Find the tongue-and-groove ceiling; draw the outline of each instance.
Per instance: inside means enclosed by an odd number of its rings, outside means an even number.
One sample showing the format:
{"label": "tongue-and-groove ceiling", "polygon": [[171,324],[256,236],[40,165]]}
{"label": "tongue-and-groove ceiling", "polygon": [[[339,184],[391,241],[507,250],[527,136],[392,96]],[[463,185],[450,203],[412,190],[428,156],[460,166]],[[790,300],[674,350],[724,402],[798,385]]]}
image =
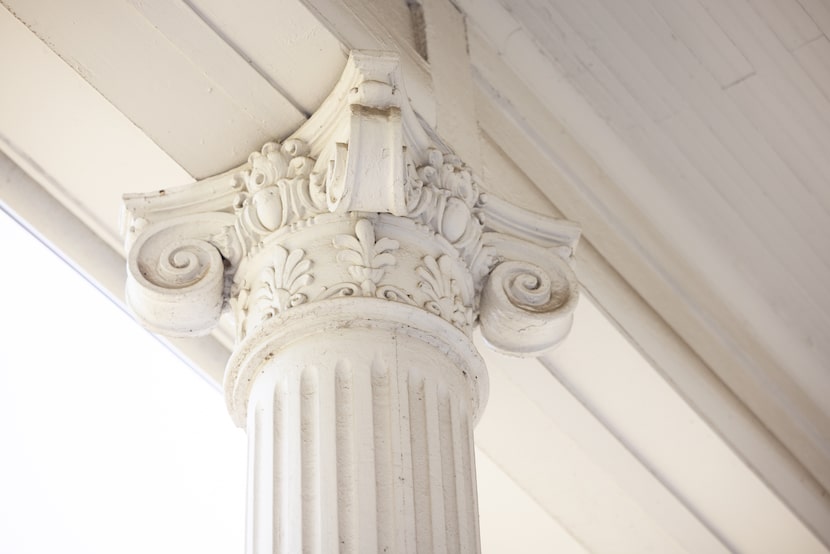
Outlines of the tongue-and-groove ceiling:
{"label": "tongue-and-groove ceiling", "polygon": [[[597,0],[571,1],[425,0],[419,3],[334,0],[224,2],[217,0],[52,2],[4,0],[1,58],[4,71],[0,126],[4,151],[34,174],[48,191],[110,247],[119,248],[117,216],[120,194],[178,184],[233,168],[266,141],[288,135],[318,106],[338,77],[350,47],[401,51],[409,95],[420,114],[477,169],[491,191],[530,209],[579,221],[585,233],[579,256],[581,283],[608,317],[597,319],[577,356],[567,349],[542,359],[543,374],[499,361],[494,387],[508,366],[501,388],[515,392],[512,403],[495,396],[493,412],[526,430],[528,456],[505,453],[516,435],[484,420],[478,444],[560,531],[543,536],[567,551],[770,551],[798,543],[802,551],[826,552],[830,537],[830,297],[826,284],[830,279],[830,5],[822,0]],[[591,349],[611,351],[612,321],[654,365],[645,374],[606,359],[579,367]],[[38,219],[31,193],[6,185],[5,203]],[[739,502],[718,502],[717,487],[742,481]],[[108,264],[99,258],[80,263],[93,273]],[[575,401],[572,412],[556,410]]]}

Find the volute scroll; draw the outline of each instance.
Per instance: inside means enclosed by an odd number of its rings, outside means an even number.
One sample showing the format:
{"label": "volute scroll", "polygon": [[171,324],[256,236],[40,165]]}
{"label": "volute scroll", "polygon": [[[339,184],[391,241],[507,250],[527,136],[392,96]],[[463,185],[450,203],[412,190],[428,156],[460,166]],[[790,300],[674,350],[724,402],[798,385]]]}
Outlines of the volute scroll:
{"label": "volute scroll", "polygon": [[234,216],[222,213],[213,213],[208,217],[204,215],[188,215],[148,224],[141,230],[129,251],[127,264],[128,274],[126,293],[128,304],[135,315],[147,328],[171,336],[197,336],[209,333],[217,323],[226,303],[230,276],[240,257],[240,248],[233,232]]}
{"label": "volute scroll", "polygon": [[496,264],[490,272],[482,288],[479,319],[482,335],[493,348],[504,353],[520,356],[536,356],[556,346],[566,337],[572,325],[573,315],[579,296],[577,279],[567,259],[550,250],[528,242],[497,233],[485,233],[484,242],[498,253]]}

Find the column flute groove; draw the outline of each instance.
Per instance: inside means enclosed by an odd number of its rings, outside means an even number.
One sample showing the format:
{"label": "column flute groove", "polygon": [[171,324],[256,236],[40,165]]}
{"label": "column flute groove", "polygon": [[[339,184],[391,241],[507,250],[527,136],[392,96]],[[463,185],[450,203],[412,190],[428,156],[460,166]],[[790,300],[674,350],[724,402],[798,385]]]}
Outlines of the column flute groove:
{"label": "column flute groove", "polygon": [[358,533],[357,512],[358,500],[356,495],[358,475],[356,470],[355,449],[354,443],[358,435],[352,430],[355,423],[352,373],[349,364],[341,359],[336,365],[335,372],[336,443],[337,507],[339,550],[342,554],[358,554]]}

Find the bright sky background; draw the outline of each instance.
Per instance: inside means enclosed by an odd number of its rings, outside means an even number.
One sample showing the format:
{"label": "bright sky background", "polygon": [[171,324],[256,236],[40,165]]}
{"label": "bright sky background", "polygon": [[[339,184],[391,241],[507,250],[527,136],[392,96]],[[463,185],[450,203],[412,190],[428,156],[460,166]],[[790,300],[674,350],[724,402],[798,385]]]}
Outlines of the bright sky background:
{"label": "bright sky background", "polygon": [[52,553],[118,554],[198,552],[202,554],[240,552],[244,549],[246,439],[243,431],[234,427],[224,407],[223,396],[100,292],[8,216],[0,210],[0,240],[5,261],[0,275],[4,297],[0,314],[0,554]]}

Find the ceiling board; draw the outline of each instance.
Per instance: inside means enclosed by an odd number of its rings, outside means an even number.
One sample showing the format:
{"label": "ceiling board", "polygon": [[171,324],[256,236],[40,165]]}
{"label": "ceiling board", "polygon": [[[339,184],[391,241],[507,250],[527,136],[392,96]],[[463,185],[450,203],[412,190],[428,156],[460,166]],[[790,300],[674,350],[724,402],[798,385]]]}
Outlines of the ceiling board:
{"label": "ceiling board", "polygon": [[[472,59],[496,103],[503,103],[516,123],[555,165],[575,168],[579,163],[559,153],[562,142],[539,111],[547,111],[597,161],[606,175],[580,176],[569,183],[583,198],[573,205],[569,190],[548,190],[544,179],[533,179],[568,217],[583,222],[585,236],[791,450],[825,486],[830,485],[830,377],[825,373],[830,356],[830,294],[824,284],[830,277],[826,236],[830,235],[830,218],[812,184],[802,181],[803,172],[811,168],[817,184],[825,176],[826,157],[818,154],[830,136],[828,101],[759,14],[749,4],[689,0],[679,3],[697,26],[715,26],[708,36],[732,42],[730,61],[739,80],[724,87],[704,63],[712,64],[708,41],[679,43],[671,29],[680,23],[655,11],[653,2],[637,1],[624,7],[610,0],[590,0],[580,3],[541,0],[528,3],[461,2],[471,28]],[[488,134],[512,157],[519,151],[492,131]],[[735,90],[759,86],[758,97],[734,97]],[[527,87],[539,101],[531,109],[518,89]],[[620,52],[638,61],[620,61]],[[501,74],[489,66],[507,65]],[[504,30],[518,24],[507,37]]]}
{"label": "ceiling board", "polygon": [[[134,4],[123,0],[86,0],[70,3],[4,0],[4,5],[157,144],[191,174],[198,178],[212,175],[244,162],[248,154],[270,140],[287,136],[304,121],[305,115],[223,39],[184,2],[156,0]],[[308,53],[299,42],[274,52],[276,56],[302,57]],[[339,46],[332,40],[333,56],[343,58]],[[313,52],[317,57],[327,53]]]}

